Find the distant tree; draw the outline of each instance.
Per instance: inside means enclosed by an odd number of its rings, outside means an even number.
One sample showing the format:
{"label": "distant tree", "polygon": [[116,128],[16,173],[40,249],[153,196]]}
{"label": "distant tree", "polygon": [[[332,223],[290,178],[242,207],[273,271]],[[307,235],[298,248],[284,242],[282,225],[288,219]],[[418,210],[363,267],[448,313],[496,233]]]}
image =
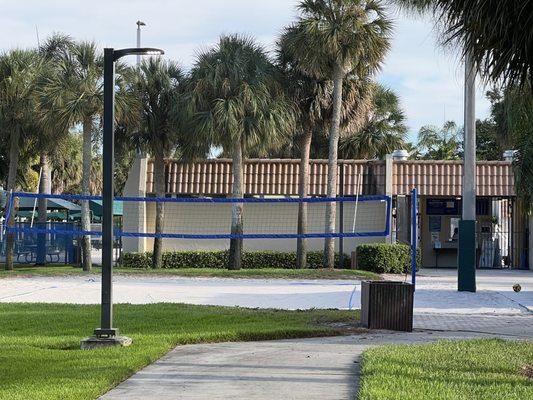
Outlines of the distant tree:
{"label": "distant tree", "polygon": [[508,87],[501,90],[494,90],[488,93],[492,101],[491,114],[496,124],[499,139],[506,149],[512,150],[516,150],[514,162],[514,166],[516,190],[519,196],[523,199],[525,204],[533,209],[533,90],[530,84],[526,83],[523,87],[517,86]]}
{"label": "distant tree", "polygon": [[373,105],[372,109],[365,118],[365,123],[361,129],[341,138],[340,143],[340,155],[345,159],[367,159],[382,158],[396,150],[405,148],[405,138],[407,133],[406,118],[404,113],[401,108],[398,96],[391,90],[384,87],[376,83],[372,101]]}
{"label": "distant tree", "polygon": [[460,159],[462,152],[463,130],[457,126],[455,122],[451,121],[448,121],[440,128],[433,126],[425,126],[421,128],[419,132],[417,145],[422,155],[422,159],[441,160],[453,160]]}
{"label": "distant tree", "polygon": [[502,146],[498,131],[498,126],[492,117],[481,120],[476,120],[476,148],[478,160],[501,160],[504,149]]}
{"label": "distant tree", "polygon": [[[196,132],[212,144],[231,150],[233,161],[233,198],[243,198],[243,174],[244,168],[243,157],[250,149],[271,147],[271,144],[290,134],[294,127],[294,120],[292,107],[285,99],[277,83],[275,68],[263,48],[256,44],[252,39],[237,35],[223,36],[215,47],[200,54],[191,72],[192,89],[191,96],[191,106],[194,116]],[[231,239],[230,246],[229,269],[240,269],[242,265],[242,239]],[[243,232],[243,203],[233,203],[232,209],[231,234],[240,236]]]}
{"label": "distant tree", "polygon": [[[301,14],[294,26],[287,42],[287,46],[302,72],[309,75],[331,80],[333,84],[332,113],[330,117],[327,197],[337,197],[337,176],[338,146],[341,122],[343,91],[343,83],[349,74],[359,77],[368,76],[369,71],[374,71],[380,66],[389,47],[389,36],[391,29],[391,23],[386,17],[384,9],[378,1],[350,0],[303,0],[298,7]],[[328,203],[326,211],[326,233],[333,233],[335,229],[336,211],[336,203]],[[326,238],[324,249],[324,266],[334,268],[334,239]]]}

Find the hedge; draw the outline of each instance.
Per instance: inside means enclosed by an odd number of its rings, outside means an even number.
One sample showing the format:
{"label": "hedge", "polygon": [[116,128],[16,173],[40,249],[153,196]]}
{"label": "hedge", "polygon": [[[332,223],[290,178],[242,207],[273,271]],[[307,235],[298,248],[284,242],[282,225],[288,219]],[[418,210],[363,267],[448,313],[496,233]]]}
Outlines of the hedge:
{"label": "hedge", "polygon": [[[166,269],[193,268],[212,268],[219,269],[226,268],[228,264],[228,251],[176,251],[174,252],[164,252],[162,259],[162,267]],[[264,269],[268,268],[287,269],[294,269],[296,266],[296,252],[290,252],[256,251],[258,252],[243,252],[243,269]],[[147,269],[152,267],[152,253],[148,252],[144,253],[127,253],[122,256],[121,267],[125,268],[140,269]],[[323,252],[308,252],[307,259],[309,269],[315,269],[322,268],[323,258]],[[344,267],[349,267],[350,263],[349,255],[345,255],[344,263]],[[340,257],[336,253],[335,260],[335,267],[340,268]]]}
{"label": "hedge", "polygon": [[[410,246],[401,244],[365,244],[357,247],[357,268],[362,270],[371,271],[377,273],[398,273],[396,274],[406,273],[411,271],[411,250]],[[421,252],[417,251],[417,269],[421,268]]]}

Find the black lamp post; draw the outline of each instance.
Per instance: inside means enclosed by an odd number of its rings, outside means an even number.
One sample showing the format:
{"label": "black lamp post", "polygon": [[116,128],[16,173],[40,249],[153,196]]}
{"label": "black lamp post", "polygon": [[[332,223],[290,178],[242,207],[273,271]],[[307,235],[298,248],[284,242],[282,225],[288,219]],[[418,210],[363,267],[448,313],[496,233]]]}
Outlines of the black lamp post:
{"label": "black lamp post", "polygon": [[103,205],[102,228],[102,278],[101,301],[101,326],[93,332],[95,337],[82,341],[82,348],[92,348],[104,345],[127,345],[131,343],[131,339],[119,337],[118,329],[113,327],[112,277],[113,269],[113,244],[114,240],[113,227],[114,175],[114,109],[115,87],[115,62],[126,55],[160,55],[165,54],[163,50],[152,48],[132,48],[116,50],[107,47],[104,51],[104,105],[103,128],[103,195],[102,201]]}

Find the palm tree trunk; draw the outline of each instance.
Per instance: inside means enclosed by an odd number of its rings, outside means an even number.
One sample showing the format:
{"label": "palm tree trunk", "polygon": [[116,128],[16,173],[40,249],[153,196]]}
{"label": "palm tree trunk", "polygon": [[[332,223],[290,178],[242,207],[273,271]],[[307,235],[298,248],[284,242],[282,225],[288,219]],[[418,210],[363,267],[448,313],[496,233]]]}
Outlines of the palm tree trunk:
{"label": "palm tree trunk", "polygon": [[[156,197],[161,198],[165,196],[165,163],[163,149],[157,149],[154,160],[154,173]],[[163,247],[162,249],[163,242],[162,238],[155,238],[153,250],[152,263],[153,268],[158,269],[162,268],[162,259]],[[161,202],[157,202],[156,205],[155,233],[158,234],[163,233],[164,227],[164,204]]]}
{"label": "palm tree trunk", "polygon": [[[41,179],[39,183],[39,194],[50,194],[51,190],[49,164],[47,155],[44,151],[40,156]],[[37,246],[37,265],[46,265],[46,234],[38,234]],[[47,198],[38,198],[38,227],[44,229],[46,228],[47,216]]]}
{"label": "palm tree trunk", "polygon": [[[19,146],[20,132],[16,129],[11,131],[8,175],[7,186],[7,190],[8,192],[16,190],[16,182],[19,159]],[[6,239],[6,270],[13,271],[14,257],[14,253],[15,235],[12,233],[8,233]],[[11,227],[14,226],[16,212],[17,208],[14,202],[10,217],[6,224]]]}
{"label": "palm tree trunk", "polygon": [[[242,144],[240,140],[235,140],[233,150],[233,162],[232,166],[233,180],[233,198],[243,198],[243,184],[244,176],[243,169],[243,159]],[[229,262],[228,269],[233,270],[240,270],[242,266],[243,238],[239,239],[230,239]],[[243,203],[232,203],[231,235],[243,235]]]}
{"label": "palm tree trunk", "polygon": [[[307,197],[309,192],[309,183],[310,179],[309,174],[310,150],[312,139],[312,130],[309,128],[302,139],[301,154],[299,177],[299,197],[303,199]],[[302,203],[299,203],[298,218],[298,235],[306,234],[308,230],[308,203]],[[303,238],[299,238],[297,241],[297,269],[303,269],[307,267],[307,239]]]}
{"label": "palm tree trunk", "polygon": [[[92,133],[93,125],[92,118],[86,118],[83,122],[83,158],[82,181],[82,195],[90,195],[90,183],[92,159]],[[90,271],[92,268],[91,245],[91,237],[87,235],[82,237],[81,245],[82,249],[82,265],[84,271]],[[89,201],[82,201],[81,225],[83,231],[91,231],[90,212]]]}
{"label": "palm tree trunk", "polygon": [[[327,182],[327,196],[333,198],[337,196],[337,177],[338,147],[340,128],[341,112],[343,88],[343,82],[344,74],[339,65],[335,69],[333,80],[334,85],[333,92],[333,111],[329,135],[328,179]],[[334,268],[335,248],[335,242],[333,238],[326,238],[324,249],[324,268]],[[326,203],[326,233],[334,233],[336,224],[336,202]]]}

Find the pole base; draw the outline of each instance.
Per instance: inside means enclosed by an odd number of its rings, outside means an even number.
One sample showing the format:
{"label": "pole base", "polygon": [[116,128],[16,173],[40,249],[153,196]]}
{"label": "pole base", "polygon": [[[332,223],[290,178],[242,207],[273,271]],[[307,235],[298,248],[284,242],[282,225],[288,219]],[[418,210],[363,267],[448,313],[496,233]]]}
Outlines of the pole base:
{"label": "pole base", "polygon": [[476,221],[468,220],[461,220],[459,223],[459,239],[458,262],[458,292],[476,292]]}
{"label": "pole base", "polygon": [[101,339],[110,339],[114,337],[119,336],[119,330],[115,328],[103,329],[104,328],[99,328],[94,330],[94,336]]}
{"label": "pole base", "polygon": [[81,350],[89,350],[105,348],[112,347],[129,347],[132,343],[132,339],[128,337],[122,336],[117,336],[109,338],[100,338],[94,336],[81,340]]}

